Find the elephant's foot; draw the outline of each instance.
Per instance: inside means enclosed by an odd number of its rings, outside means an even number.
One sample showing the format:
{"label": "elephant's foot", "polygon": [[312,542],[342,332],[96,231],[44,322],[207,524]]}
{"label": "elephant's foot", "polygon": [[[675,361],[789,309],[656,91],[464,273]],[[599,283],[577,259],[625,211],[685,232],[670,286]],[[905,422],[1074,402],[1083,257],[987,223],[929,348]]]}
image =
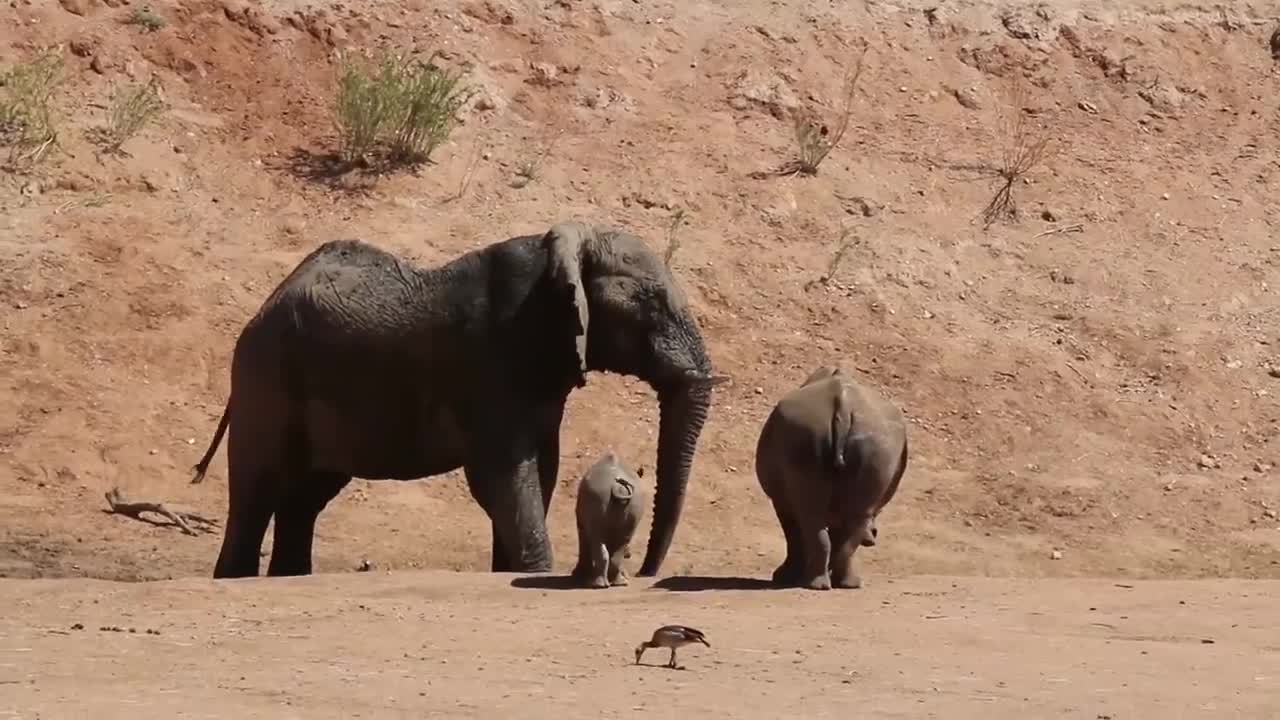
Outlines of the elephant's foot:
{"label": "elephant's foot", "polygon": [[629,585],[629,579],[624,572],[619,571],[615,577],[609,581],[611,586],[625,586]]}
{"label": "elephant's foot", "polygon": [[598,577],[591,578],[589,582],[588,587],[595,589],[606,589],[610,587],[610,584],[608,580],[605,576],[596,576]]}
{"label": "elephant's foot", "polygon": [[775,569],[771,577],[772,582],[777,585],[790,586],[797,585],[800,581],[800,569],[797,563],[785,561]]}
{"label": "elephant's foot", "polygon": [[812,590],[830,590],[832,586],[831,579],[826,572],[811,579],[804,584],[804,588]]}

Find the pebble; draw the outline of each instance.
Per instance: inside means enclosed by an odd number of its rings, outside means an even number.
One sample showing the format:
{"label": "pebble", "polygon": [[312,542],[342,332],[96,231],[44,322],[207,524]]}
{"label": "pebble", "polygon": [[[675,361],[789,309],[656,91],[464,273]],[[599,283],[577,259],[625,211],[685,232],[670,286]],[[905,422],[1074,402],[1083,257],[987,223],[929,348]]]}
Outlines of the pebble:
{"label": "pebble", "polygon": [[1053,550],[1050,555],[1051,559],[1055,560],[1059,560],[1063,557],[1061,552],[1057,550]]}
{"label": "pebble", "polygon": [[1205,454],[1202,454],[1197,463],[1200,468],[1210,469],[1217,468],[1219,464],[1217,459]]}

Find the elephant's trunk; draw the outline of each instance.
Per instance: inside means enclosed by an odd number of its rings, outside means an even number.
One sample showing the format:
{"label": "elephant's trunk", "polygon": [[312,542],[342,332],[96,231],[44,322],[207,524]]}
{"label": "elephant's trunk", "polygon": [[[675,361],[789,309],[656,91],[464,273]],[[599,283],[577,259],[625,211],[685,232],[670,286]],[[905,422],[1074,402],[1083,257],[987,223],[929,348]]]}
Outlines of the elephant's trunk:
{"label": "elephant's trunk", "polygon": [[704,381],[695,380],[678,386],[659,389],[660,425],[657,453],[657,473],[653,520],[646,554],[638,576],[653,576],[658,572],[668,551],[681,515],[689,476],[698,439],[708,414],[712,387]]}

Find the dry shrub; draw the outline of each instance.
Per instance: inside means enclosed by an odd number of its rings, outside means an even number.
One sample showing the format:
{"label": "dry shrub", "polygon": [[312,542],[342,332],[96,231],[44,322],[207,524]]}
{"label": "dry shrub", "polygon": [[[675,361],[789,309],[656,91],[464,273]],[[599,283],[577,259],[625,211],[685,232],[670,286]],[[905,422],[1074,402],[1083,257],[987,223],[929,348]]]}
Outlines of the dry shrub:
{"label": "dry shrub", "polygon": [[144,127],[163,112],[166,106],[160,94],[158,77],[153,76],[146,84],[125,86],[114,93],[110,109],[108,124],[96,131],[94,140],[100,144],[107,153],[121,153],[123,143],[133,137]]}
{"label": "dry shrub", "polygon": [[864,62],[868,47],[864,45],[858,55],[854,67],[846,72],[843,84],[843,105],[834,124],[834,130],[829,129],[827,124],[808,113],[795,113],[794,128],[798,151],[798,157],[786,165],[781,172],[814,175],[827,156],[841,141],[849,125],[856,88],[864,67]]}
{"label": "dry shrub", "polygon": [[1034,170],[1048,161],[1055,151],[1052,141],[1045,129],[1024,111],[1025,89],[1020,73],[1014,73],[1010,82],[1009,97],[999,122],[999,139],[1002,155],[996,166],[986,166],[984,174],[996,179],[996,190],[991,200],[980,214],[985,228],[999,220],[1013,220],[1017,218],[1017,207],[1013,194],[1014,185]]}
{"label": "dry shrub", "polygon": [[64,80],[63,72],[64,60],[55,47],[45,51],[26,63],[20,63],[0,74],[0,144],[9,148],[6,166],[10,169],[21,169],[38,163],[57,142],[58,134],[52,104],[52,97]]}

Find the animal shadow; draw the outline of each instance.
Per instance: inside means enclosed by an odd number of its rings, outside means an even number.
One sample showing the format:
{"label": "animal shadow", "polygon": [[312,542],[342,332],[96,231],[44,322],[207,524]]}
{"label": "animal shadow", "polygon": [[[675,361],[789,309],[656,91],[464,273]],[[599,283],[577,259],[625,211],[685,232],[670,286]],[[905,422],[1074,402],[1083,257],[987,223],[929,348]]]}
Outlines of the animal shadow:
{"label": "animal shadow", "polygon": [[578,583],[569,575],[533,575],[517,577],[511,581],[510,585],[516,588],[550,590],[589,590]]}
{"label": "animal shadow", "polygon": [[757,578],[724,576],[720,577],[706,576],[670,576],[656,582],[650,587],[675,592],[691,592],[737,590],[771,590],[783,588],[769,580]]}

